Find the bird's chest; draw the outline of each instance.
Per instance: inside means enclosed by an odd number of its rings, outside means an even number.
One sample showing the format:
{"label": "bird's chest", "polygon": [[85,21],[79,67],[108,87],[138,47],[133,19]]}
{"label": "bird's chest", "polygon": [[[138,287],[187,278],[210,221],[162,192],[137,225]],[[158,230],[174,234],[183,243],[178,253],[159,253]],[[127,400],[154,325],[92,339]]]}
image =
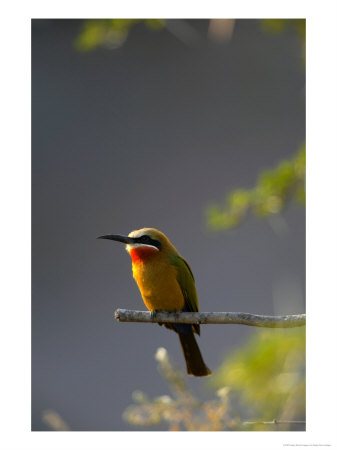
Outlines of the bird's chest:
{"label": "bird's chest", "polygon": [[149,310],[164,310],[168,311],[181,310],[184,305],[184,299],[177,278],[177,270],[173,265],[159,261],[154,258],[153,261],[147,262],[138,261],[132,265],[133,275],[141,292],[144,303]]}

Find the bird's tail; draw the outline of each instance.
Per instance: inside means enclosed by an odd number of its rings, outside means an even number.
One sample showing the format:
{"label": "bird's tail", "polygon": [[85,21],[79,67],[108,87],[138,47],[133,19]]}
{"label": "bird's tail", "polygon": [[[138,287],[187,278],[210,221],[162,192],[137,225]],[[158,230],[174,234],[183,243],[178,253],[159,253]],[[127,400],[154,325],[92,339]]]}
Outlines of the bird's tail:
{"label": "bird's tail", "polygon": [[210,369],[206,366],[204,362],[199,348],[193,333],[192,332],[188,334],[182,333],[178,333],[181,345],[186,363],[187,373],[194,376],[205,376],[212,375]]}

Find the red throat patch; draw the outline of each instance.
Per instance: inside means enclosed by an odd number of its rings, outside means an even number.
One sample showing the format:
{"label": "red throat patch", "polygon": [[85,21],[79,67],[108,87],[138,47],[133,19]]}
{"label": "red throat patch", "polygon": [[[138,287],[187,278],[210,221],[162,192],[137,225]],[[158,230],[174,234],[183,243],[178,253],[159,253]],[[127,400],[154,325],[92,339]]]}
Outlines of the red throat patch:
{"label": "red throat patch", "polygon": [[135,247],[130,250],[130,255],[132,259],[133,263],[135,263],[146,260],[147,259],[153,255],[154,253],[158,252],[158,250],[152,247],[144,245],[144,246]]}

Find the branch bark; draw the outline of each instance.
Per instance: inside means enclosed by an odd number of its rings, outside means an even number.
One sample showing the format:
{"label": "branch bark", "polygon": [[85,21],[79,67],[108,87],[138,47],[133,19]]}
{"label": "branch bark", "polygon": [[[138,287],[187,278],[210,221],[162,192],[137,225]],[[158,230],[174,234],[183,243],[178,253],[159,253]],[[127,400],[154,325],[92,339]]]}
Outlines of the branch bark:
{"label": "branch bark", "polygon": [[157,312],[117,309],[115,312],[115,319],[121,322],[139,322],[162,323],[179,323],[202,324],[237,324],[260,327],[275,328],[289,328],[305,326],[306,322],[306,315],[302,314],[278,316],[261,315],[239,312],[197,312],[173,312],[157,311]]}
{"label": "branch bark", "polygon": [[301,421],[293,420],[295,421],[287,420],[277,420],[275,419],[271,421],[247,421],[243,422],[243,425],[252,425],[256,424],[271,425],[289,425],[296,424],[294,425],[303,424],[305,425],[306,423],[305,421]]}

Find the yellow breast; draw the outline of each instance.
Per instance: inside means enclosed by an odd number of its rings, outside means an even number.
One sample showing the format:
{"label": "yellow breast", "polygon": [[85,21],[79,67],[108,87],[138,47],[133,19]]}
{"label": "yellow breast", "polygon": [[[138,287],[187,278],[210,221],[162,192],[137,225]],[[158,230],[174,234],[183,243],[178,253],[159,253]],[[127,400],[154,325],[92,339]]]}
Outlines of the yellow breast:
{"label": "yellow breast", "polygon": [[145,262],[141,261],[133,262],[132,266],[133,274],[141,293],[144,303],[149,310],[179,311],[183,309],[185,301],[181,289],[177,280],[177,269],[172,265],[158,257],[154,257],[149,261]]}

